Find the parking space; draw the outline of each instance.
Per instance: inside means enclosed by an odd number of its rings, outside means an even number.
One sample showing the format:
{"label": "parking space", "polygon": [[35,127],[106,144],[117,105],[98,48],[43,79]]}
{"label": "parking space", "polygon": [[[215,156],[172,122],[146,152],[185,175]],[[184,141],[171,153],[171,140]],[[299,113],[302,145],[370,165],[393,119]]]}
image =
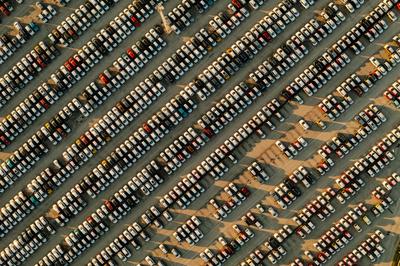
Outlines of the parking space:
{"label": "parking space", "polygon": [[323,265],[389,265],[394,256],[399,230],[399,205],[398,201],[400,117],[399,112],[400,79],[397,68],[400,61],[400,38],[398,26],[399,5],[396,0],[369,1],[363,0],[329,1],[325,0],[245,1],[132,1],[83,1],[37,3],[28,1],[17,4],[8,16],[1,17],[0,33],[25,39],[14,44],[1,43],[2,61],[0,68],[1,109],[0,138],[2,157],[0,173],[0,265],[187,265]]}

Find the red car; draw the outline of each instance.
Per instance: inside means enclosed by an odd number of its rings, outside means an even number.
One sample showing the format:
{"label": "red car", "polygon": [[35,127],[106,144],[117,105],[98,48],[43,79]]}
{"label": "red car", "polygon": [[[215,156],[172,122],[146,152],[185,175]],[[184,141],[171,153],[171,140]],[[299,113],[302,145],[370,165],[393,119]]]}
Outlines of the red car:
{"label": "red car", "polygon": [[77,61],[73,58],[69,58],[68,63],[69,61],[69,65],[70,64],[74,67],[78,66],[77,65]]}
{"label": "red car", "polygon": [[336,190],[332,189],[334,188],[329,188],[325,191],[328,193],[333,197],[336,196]]}
{"label": "red car", "polygon": [[6,145],[10,145],[11,143],[10,142],[5,136],[1,135],[0,137],[0,141],[1,141]]}
{"label": "red car", "polygon": [[388,91],[386,91],[385,90],[384,95],[388,100],[390,100],[394,99],[393,95]]}
{"label": "red car", "polygon": [[268,41],[270,41],[272,39],[271,35],[267,32],[265,32],[261,35]]}
{"label": "red car", "polygon": [[136,56],[136,55],[133,51],[133,50],[129,48],[128,50],[127,48],[127,53],[130,58],[134,59]]}
{"label": "red car", "polygon": [[152,130],[147,123],[144,123],[143,125],[143,129],[148,133],[150,133]]}
{"label": "red car", "polygon": [[65,68],[69,71],[72,71],[73,69],[72,65],[68,62],[65,62],[64,64]]}
{"label": "red car", "polygon": [[45,68],[46,66],[46,65],[42,60],[41,58],[37,58],[36,60],[38,64],[39,64],[41,68]]}
{"label": "red car", "polygon": [[250,196],[251,193],[250,192],[248,188],[246,187],[241,188],[240,190],[246,197]]}
{"label": "red car", "polygon": [[398,91],[394,88],[392,87],[391,86],[388,90],[392,95],[398,97],[399,95]]}
{"label": "red car", "polygon": [[10,12],[5,5],[0,5],[0,10],[4,15],[9,16],[10,14]]}
{"label": "red car", "polygon": [[85,145],[88,145],[89,143],[89,141],[85,135],[82,135],[81,134],[80,139]]}
{"label": "red car", "polygon": [[108,84],[110,81],[107,76],[103,73],[102,72],[99,76],[99,78],[103,83]]}
{"label": "red car", "polygon": [[94,219],[90,216],[86,218],[86,221],[90,224],[95,223]]}
{"label": "red car", "polygon": [[185,160],[184,156],[180,153],[178,153],[177,156],[180,161],[185,161]]}
{"label": "red car", "polygon": [[241,3],[237,0],[231,0],[231,2],[236,8],[240,9],[242,7]]}
{"label": "red car", "polygon": [[63,138],[66,137],[67,134],[66,134],[62,128],[56,128],[56,130]]}
{"label": "red car", "polygon": [[114,208],[110,201],[106,200],[104,203],[108,210],[109,209],[111,211],[113,211]]}
{"label": "red car", "polygon": [[324,253],[322,253],[322,252],[317,255],[318,260],[322,263],[326,261],[326,257]]}
{"label": "red car", "polygon": [[206,128],[202,131],[209,137],[212,137],[214,134],[212,130],[208,128]]}
{"label": "red car", "polygon": [[70,28],[69,27],[68,31],[67,31],[70,36],[76,39],[78,38],[78,36],[74,30]]}
{"label": "red car", "polygon": [[137,18],[133,16],[130,18],[133,23],[135,27],[139,27],[141,24]]}
{"label": "red car", "polygon": [[50,108],[49,104],[47,103],[45,99],[41,99],[39,102],[46,110]]}

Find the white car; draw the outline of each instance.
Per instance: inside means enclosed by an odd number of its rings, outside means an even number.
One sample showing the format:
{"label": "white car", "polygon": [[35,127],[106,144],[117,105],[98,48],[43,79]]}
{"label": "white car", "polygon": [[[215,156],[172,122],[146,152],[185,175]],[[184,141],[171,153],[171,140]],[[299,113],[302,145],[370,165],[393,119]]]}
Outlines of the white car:
{"label": "white car", "polygon": [[272,207],[270,207],[269,206],[268,211],[273,217],[277,217],[279,215],[277,211]]}
{"label": "white car", "polygon": [[308,130],[310,127],[308,123],[303,119],[300,119],[302,120],[298,120],[300,121],[298,122],[304,130]]}
{"label": "white car", "polygon": [[300,135],[297,139],[298,142],[304,147],[306,147],[308,144],[308,142],[301,136]]}
{"label": "white car", "polygon": [[276,264],[277,262],[277,261],[274,256],[270,253],[269,255],[268,253],[268,259],[272,264]]}
{"label": "white car", "polygon": [[286,150],[286,146],[280,141],[279,140],[275,142],[275,145],[282,151]]}

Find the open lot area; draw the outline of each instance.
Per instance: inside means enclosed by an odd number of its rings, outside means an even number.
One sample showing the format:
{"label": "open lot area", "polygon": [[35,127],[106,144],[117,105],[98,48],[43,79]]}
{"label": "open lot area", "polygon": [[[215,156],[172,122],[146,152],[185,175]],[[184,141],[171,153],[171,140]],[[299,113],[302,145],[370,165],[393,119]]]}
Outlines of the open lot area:
{"label": "open lot area", "polygon": [[243,266],[274,265],[391,265],[399,242],[400,224],[400,160],[400,1],[396,0],[179,0],[142,0],[128,1],[114,0],[60,1],[0,0],[0,265],[238,265]]}

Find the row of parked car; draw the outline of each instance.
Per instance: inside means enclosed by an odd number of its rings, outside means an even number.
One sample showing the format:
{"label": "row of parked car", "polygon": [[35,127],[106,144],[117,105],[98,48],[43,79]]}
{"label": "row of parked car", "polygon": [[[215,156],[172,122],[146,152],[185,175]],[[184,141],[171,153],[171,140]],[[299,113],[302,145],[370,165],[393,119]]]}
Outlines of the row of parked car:
{"label": "row of parked car", "polygon": [[43,5],[43,3],[39,2],[37,2],[36,5],[40,12],[38,15],[38,17],[43,23],[47,23],[48,22],[57,14],[57,10],[51,5],[49,4]]}
{"label": "row of parked car", "polygon": [[[324,145],[321,148],[318,152],[324,159],[327,162],[331,165],[334,165],[328,162],[334,161],[330,157],[334,152],[339,158],[343,158],[347,154],[362,141],[365,136],[357,135],[346,135],[339,133],[333,140],[328,142]],[[322,173],[321,171],[326,171],[326,166],[320,164],[318,167],[323,169],[318,169],[319,172]],[[351,170],[352,173],[356,170]]]}
{"label": "row of parked car", "polygon": [[347,171],[338,178],[335,179],[336,183],[339,185],[340,189],[337,194],[336,198],[341,204],[345,204],[345,202],[353,196],[361,189],[361,187],[365,186],[365,182],[361,176],[359,176],[359,171],[355,168],[354,167],[353,171]]}
{"label": "row of parked car", "polygon": [[[196,3],[196,1],[192,1],[184,0],[175,8],[171,11],[167,15],[171,28],[176,34],[180,34],[182,30],[183,30],[187,27],[193,22],[194,22],[194,18],[192,12]],[[200,7],[199,12],[205,12],[202,10],[206,10],[209,7],[206,1],[200,1],[196,6]],[[213,2],[215,1],[207,1],[211,4],[215,3]]]}
{"label": "row of parked car", "polygon": [[[98,265],[105,262],[112,261],[113,256],[117,255],[121,260],[125,261],[128,257],[130,253],[129,244],[130,244],[137,250],[142,247],[138,241],[139,236],[142,240],[147,241],[150,239],[148,234],[146,233],[145,228],[140,225],[136,222],[135,222],[121,233],[113,242],[94,257],[91,261],[91,265]],[[163,212],[156,207],[152,205],[146,213],[147,219],[153,219],[157,224],[161,223],[160,217],[164,217],[168,221],[172,220],[171,214],[167,211]],[[196,223],[200,221],[196,217],[192,217],[192,221]],[[164,246],[162,247],[166,250]]]}
{"label": "row of parked car", "polygon": [[369,237],[359,245],[352,251],[346,255],[343,259],[338,262],[338,265],[342,266],[350,264],[354,264],[358,262],[365,256],[367,256],[373,264],[385,251],[385,248],[380,244],[385,237],[385,233],[378,229]]}
{"label": "row of parked car", "polygon": [[184,240],[191,245],[195,244],[203,238],[204,236],[203,232],[198,228],[201,223],[199,219],[198,218],[194,216],[196,219],[193,220],[192,218],[186,221],[186,223],[179,227],[177,229],[173,234],[173,235],[176,239],[178,242],[182,242]]}
{"label": "row of parked car", "polygon": [[[185,204],[190,204],[195,198],[190,194],[194,194],[196,198],[203,192],[205,191],[198,182],[201,178],[205,176],[207,172],[200,165],[192,170],[190,174],[183,178],[182,182],[178,182],[178,187],[176,187],[164,196],[160,201],[160,205],[166,208],[170,206],[175,202],[181,207],[185,209]],[[210,160],[214,160],[213,164],[214,163],[218,163],[222,164],[222,159],[229,158],[231,162],[235,163],[236,159],[231,152],[225,145],[222,145],[210,154]],[[186,188],[179,184],[183,182],[186,186]],[[177,196],[184,196],[185,197],[180,198]],[[185,191],[185,195],[179,195],[184,193]]]}
{"label": "row of parked car", "polygon": [[282,141],[278,140],[275,142],[275,144],[279,149],[280,151],[284,153],[285,156],[289,159],[291,159],[299,153],[303,148],[307,147],[308,143],[302,136],[299,136],[296,141],[295,141],[292,143],[283,143]]}
{"label": "row of parked car", "polygon": [[[262,183],[263,183],[269,180],[270,176],[267,173],[262,165],[260,165],[260,163],[256,161],[254,161],[247,169],[255,179]],[[254,129],[256,129],[256,133],[257,133],[257,124],[255,124]],[[260,120],[261,122],[258,126],[260,126],[262,125],[262,120]],[[254,120],[254,116],[251,121],[255,123]],[[258,130],[262,130],[260,129],[258,128]],[[256,116],[255,116],[255,117],[259,118]]]}
{"label": "row of parked car", "polygon": [[391,101],[396,108],[400,108],[400,87],[399,80],[398,80],[391,85],[384,93],[384,96],[390,101]]}
{"label": "row of parked car", "polygon": [[11,186],[17,179],[23,175],[23,170],[25,172],[33,166],[42,156],[44,154],[48,152],[48,148],[44,144],[44,138],[40,135],[39,137],[35,135],[30,138],[8,158],[4,162],[0,164],[0,191],[3,192],[7,188]]}
{"label": "row of parked car", "polygon": [[[76,98],[75,101],[73,100],[66,106],[51,120],[42,127],[34,136],[38,136],[42,141],[45,137],[54,144],[59,143],[71,130],[67,122],[70,118],[74,117],[74,113],[76,114],[80,112],[80,108],[85,108]],[[79,148],[82,148],[83,153],[80,157],[91,157],[95,153],[97,149],[100,149],[99,145],[96,141],[92,145],[86,146],[88,147],[83,146],[83,143],[88,143],[88,136],[89,134],[89,140],[97,136],[90,134],[90,130],[86,136],[82,135],[80,139],[76,141],[76,143],[71,146],[74,152],[79,152]],[[54,100],[58,99],[58,95],[53,92],[51,87],[46,83],[38,88],[38,92],[45,96],[45,99],[49,102],[54,103]],[[93,83],[85,89],[86,91],[93,92],[89,89],[91,89],[99,91],[99,88]],[[113,113],[117,115],[120,114],[117,108],[113,108]],[[13,166],[19,168],[24,167],[17,164]],[[163,89],[163,87],[158,86],[158,88]]]}
{"label": "row of parked car", "polygon": [[364,129],[367,133],[371,133],[373,131],[377,130],[378,127],[383,123],[387,121],[387,119],[383,113],[379,109],[376,105],[372,104],[370,104],[370,105],[356,115],[354,118]]}
{"label": "row of parked car", "polygon": [[[67,46],[77,39],[85,31],[93,24],[113,6],[119,1],[109,1],[111,0],[103,1],[92,0],[88,1],[81,5],[69,16],[58,26],[48,35],[48,38],[52,43],[65,45]],[[131,13],[136,14],[138,10],[131,5],[132,7]],[[146,11],[144,14],[149,15]]]}
{"label": "row of parked car", "polygon": [[[85,75],[95,63],[97,63],[111,50],[124,39],[136,28],[129,20],[123,25],[119,16],[111,22],[109,27],[114,26],[114,34],[109,34],[104,32],[91,39],[82,50],[70,58],[64,65],[60,67],[56,73],[51,75],[51,78],[57,86],[54,89],[62,92],[58,94],[62,94]],[[35,99],[33,93],[28,98],[33,98],[35,104],[39,105],[40,111],[35,112],[36,116],[40,116],[46,110],[58,99],[52,98],[49,102],[44,98]],[[17,123],[13,123],[12,127],[18,127],[19,131],[21,131],[27,127],[32,121],[26,115],[23,117],[29,119],[25,122],[22,118],[18,119]],[[75,102],[71,103],[71,107],[76,106],[86,117],[89,113],[82,107],[76,98]],[[124,83],[123,77],[118,75],[120,83]],[[85,52],[85,47],[93,51]],[[149,40],[145,39],[146,43],[150,44]],[[16,132],[12,136],[17,137]],[[119,20],[120,24],[116,24]],[[3,122],[3,126],[7,129]],[[93,56],[93,61],[91,60]]]}
{"label": "row of parked car", "polygon": [[[132,53],[130,53],[129,49],[128,51],[128,55],[129,54],[133,54],[130,56],[134,55],[133,51]],[[184,94],[183,94],[184,96],[186,95]],[[156,73],[155,72],[155,74],[156,74]],[[65,109],[65,108],[64,107],[64,109]],[[50,135],[51,135],[51,134],[50,133]]]}
{"label": "row of parked car", "polygon": [[248,228],[242,229],[237,225],[235,223],[232,227],[237,235],[234,239],[228,243],[226,239],[222,236],[218,238],[219,243],[224,246],[224,249],[218,251],[216,254],[208,248],[199,254],[200,258],[206,263],[213,265],[220,265],[225,262],[237,251],[247,242],[254,237],[254,233]]}
{"label": "row of parked car", "polygon": [[284,181],[277,185],[272,193],[273,198],[278,204],[281,208],[285,209],[295,201],[298,197],[302,195],[302,193],[297,184],[301,183],[306,187],[304,188],[308,188],[317,181],[315,179],[309,170],[308,170],[302,166],[299,166],[298,169],[294,170]]}
{"label": "row of parked car", "polygon": [[36,23],[32,22],[24,26],[20,22],[15,22],[14,25],[18,32],[15,36],[10,36],[6,34],[2,34],[0,37],[0,65],[2,64],[9,58],[27,41],[39,31],[39,27]]}
{"label": "row of parked car", "polygon": [[[224,145],[219,148],[215,151],[216,154],[220,154],[222,150],[226,155],[232,157],[232,155],[230,155],[230,149],[234,149],[235,146],[228,140],[227,140]],[[206,174],[206,172],[202,172],[197,166],[197,168],[193,170],[188,178],[191,178],[192,174],[194,176],[199,176],[196,178],[200,178]],[[165,207],[166,208],[170,206],[171,203],[172,205],[174,201],[169,202],[163,198],[164,199],[160,200],[161,205]],[[174,190],[172,190],[174,194],[172,194],[176,197],[179,193]],[[177,200],[178,198],[176,199],[172,198],[172,196],[171,195],[172,200]],[[225,145],[227,145],[231,148],[229,148]],[[164,203],[165,201],[167,204],[167,205]],[[183,192],[181,191],[180,191],[181,193]],[[168,195],[170,194],[169,192]]]}
{"label": "row of parked car", "polygon": [[49,235],[55,233],[54,229],[51,225],[50,221],[46,217],[41,216],[33,223],[25,229],[6,247],[0,253],[0,262],[4,265],[19,265],[23,263],[26,259],[42,245],[47,242]]}
{"label": "row of parked car", "polygon": [[[332,94],[330,94],[322,100],[322,102],[318,105],[319,107],[330,119],[334,120],[337,118],[349,108],[354,102],[349,94],[349,90],[347,90],[348,86],[345,86],[346,89],[342,89],[342,87],[338,87],[339,91],[340,91],[340,95],[339,99]],[[357,85],[362,84],[360,79],[358,77],[357,81]]]}
{"label": "row of parked car", "polygon": [[[366,18],[369,22],[373,24],[375,22],[380,18],[382,18],[388,14],[398,1],[396,0],[392,0],[394,1],[388,0],[390,1],[386,1],[379,3],[379,5],[375,7],[375,9],[369,13],[369,14]],[[387,26],[386,22],[382,19],[380,19],[377,23],[366,32],[365,35],[371,43],[372,42],[383,32],[383,31],[387,29]]]}
{"label": "row of parked car", "polygon": [[[293,174],[292,173],[290,178],[285,178],[282,182],[277,185],[272,193],[273,198],[281,207],[286,209],[288,205],[290,205],[297,197],[301,196],[302,193],[300,189],[297,184],[300,180]],[[303,180],[305,180],[303,175],[301,171],[295,170],[296,174]],[[309,173],[306,169],[302,167],[303,172],[308,174],[307,175],[307,179],[309,174]],[[307,185],[311,185],[306,181],[305,181]]]}
{"label": "row of parked car", "polygon": [[[20,90],[24,88],[27,84],[53,60],[60,54],[59,50],[54,45],[43,42],[39,42],[37,46],[28,53],[18,62],[11,68],[11,70],[0,79],[1,94],[1,106],[4,106],[8,100]],[[17,121],[8,121],[12,125],[7,125],[2,121],[2,135],[7,136],[8,141],[12,141],[17,134],[15,132],[21,131],[22,127]],[[27,98],[27,100],[33,101],[29,106],[34,105],[31,112],[36,113],[45,108],[39,103],[39,99],[35,99],[32,94],[31,99]],[[35,106],[40,110],[35,110]],[[26,113],[26,110],[22,111]]]}
{"label": "row of parked car", "polygon": [[[266,247],[267,251],[266,256],[271,264],[275,264],[284,257],[287,253],[286,249],[283,247],[284,241],[286,241],[294,232],[294,231],[291,226],[290,226],[286,224],[279,229],[277,233],[275,233],[266,240],[263,244]],[[252,261],[254,261],[254,258],[252,258]],[[248,260],[247,263],[249,262]]]}
{"label": "row of parked car", "polygon": [[259,249],[255,249],[254,251],[249,254],[245,260],[241,264],[241,266],[245,266],[249,265],[250,266],[254,266],[262,262],[265,258],[266,257],[264,253]]}
{"label": "row of parked car", "polygon": [[[359,22],[339,40],[329,48],[325,54],[324,58],[321,57],[315,61],[309,70],[313,70],[315,67],[318,71],[322,71],[323,75],[318,74],[318,80],[314,78],[304,91],[309,95],[311,95],[327,81],[323,81],[331,78],[331,75],[335,75],[336,72],[341,70],[351,59],[343,52],[347,49],[352,47],[365,32],[373,27],[382,16],[381,14],[373,17],[369,16]],[[348,92],[351,90],[355,91],[360,96],[365,92],[378,80],[373,74],[368,76],[365,80],[361,81],[354,75],[341,84],[341,87]],[[305,81],[303,81],[300,74],[300,76],[294,80],[298,82],[292,84],[282,92],[283,96],[287,98],[291,98],[295,97],[300,89],[297,89],[299,85],[303,85]],[[336,58],[336,62],[332,65],[326,65],[327,61],[331,61],[330,58]],[[303,74],[303,77],[307,78],[307,72],[311,72],[306,70]],[[393,8],[393,4],[385,3],[389,8]],[[335,116],[333,113],[329,117],[335,120]],[[340,95],[346,95],[341,88]],[[336,55],[342,55],[343,58],[338,59]],[[350,102],[350,97],[345,100]]]}
{"label": "row of parked car", "polygon": [[355,221],[360,217],[365,214],[367,209],[363,203],[361,203],[348,212],[350,214],[347,214],[327,230],[314,244],[314,246],[319,252],[315,259],[321,264],[327,262],[335,254],[353,239],[353,236],[349,230],[351,225],[355,224]]}
{"label": "row of parked car", "polygon": [[[2,0],[0,3],[0,10],[4,16],[9,16],[14,9],[14,8],[11,1],[7,0]],[[22,0],[16,0],[15,2],[19,4],[20,4],[24,1]]]}
{"label": "row of parked car", "polygon": [[[122,18],[117,17],[109,28],[114,24],[114,31],[111,31],[112,36],[103,30],[102,34],[98,34],[92,41],[94,42],[88,42],[88,47],[84,46],[81,51],[73,56],[60,68],[61,72],[57,72],[52,78],[56,83],[57,87],[57,92],[61,90],[61,94],[66,88],[64,87],[70,87],[75,80],[79,80],[81,76],[85,74],[93,65],[94,63],[99,61],[98,57],[103,58],[101,53],[105,54],[105,47],[109,48],[111,44],[115,47],[118,39],[119,43],[122,37],[127,35],[121,31],[121,27],[125,32],[129,33],[132,31],[122,24],[121,19],[124,19],[130,28],[136,28],[129,19],[126,19],[126,15],[121,13]],[[132,15],[132,11],[125,9],[125,11]],[[107,41],[112,41],[109,45]],[[46,106],[50,105],[48,102]],[[145,20],[143,18],[141,22]],[[112,38],[118,38],[115,40]],[[76,26],[74,25],[70,27]]]}
{"label": "row of parked car", "polygon": [[[21,191],[15,196],[7,203],[1,208],[5,208],[5,211],[0,211],[0,221],[1,219],[0,228],[0,237],[3,237],[17,222],[19,216],[23,217],[31,212],[35,207],[36,202],[27,197],[27,195]],[[14,215],[14,211],[16,214]],[[6,214],[6,216],[3,215]]]}
{"label": "row of parked car", "polygon": [[[51,135],[52,137],[57,139],[61,138],[71,131],[69,125],[65,122],[72,114],[69,110],[63,109],[52,119],[47,123],[37,132],[17,149],[6,161],[6,163],[2,164],[2,180],[1,185],[2,191],[10,185],[19,177],[33,166],[42,156],[48,152],[46,137],[47,135]],[[58,183],[65,178],[62,176],[57,176],[56,180],[53,177],[53,182]]]}
{"label": "row of parked car", "polygon": [[303,239],[307,235],[311,233],[311,231],[315,229],[315,224],[310,220],[315,216],[319,218],[320,220],[324,220],[332,214],[335,210],[331,204],[330,205],[330,200],[337,194],[336,190],[332,189],[328,189],[323,192],[314,199],[309,201],[302,210],[298,212],[297,215],[292,217],[293,221],[299,226],[295,230],[296,234]]}
{"label": "row of parked car", "polygon": [[395,127],[394,129],[383,138],[382,138],[380,142],[379,149],[373,149],[364,157],[363,165],[366,171],[370,177],[374,177],[384,166],[389,164],[389,162],[395,159],[394,154],[390,152],[390,148],[399,140],[400,134],[400,127]]}
{"label": "row of parked car", "polygon": [[[325,160],[330,164],[330,165],[335,163],[330,162],[332,161],[332,155],[336,154],[335,155],[339,158],[343,158],[346,155],[359,144],[363,138],[362,137],[360,141],[356,136],[339,133],[329,141],[322,145],[320,149],[316,152]],[[321,170],[325,170],[323,165],[319,165],[324,169]]]}
{"label": "row of parked car", "polygon": [[379,203],[373,206],[371,209],[372,214],[376,217],[378,217],[388,209],[391,205],[395,203],[395,199],[394,201],[390,195],[391,189],[385,189],[379,186],[372,191],[374,196],[378,199],[379,199]]}
{"label": "row of parked car", "polygon": [[227,217],[228,214],[232,212],[237,206],[242,204],[250,195],[250,192],[248,188],[244,186],[245,187],[238,188],[235,184],[231,182],[223,189],[229,196],[229,199],[225,201],[222,205],[219,203],[213,198],[209,199],[209,203],[215,210],[216,211],[212,214],[217,220],[221,220]]}

